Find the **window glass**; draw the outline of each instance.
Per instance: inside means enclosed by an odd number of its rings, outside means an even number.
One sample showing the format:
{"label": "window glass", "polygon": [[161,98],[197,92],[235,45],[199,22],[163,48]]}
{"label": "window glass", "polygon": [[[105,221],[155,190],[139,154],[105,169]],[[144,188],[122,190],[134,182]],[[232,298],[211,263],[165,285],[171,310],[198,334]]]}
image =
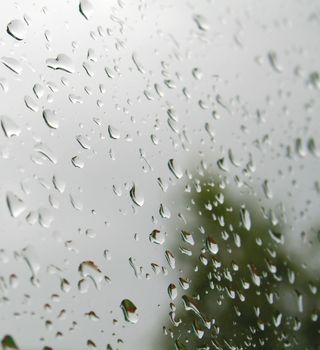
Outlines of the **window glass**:
{"label": "window glass", "polygon": [[236,0],[163,1],[122,0],[16,1],[2,0],[0,6],[0,217],[1,221],[0,260],[0,340],[3,349],[179,349],[318,349],[320,345],[319,324],[319,269],[320,145],[319,55],[320,3],[312,0],[270,1]]}

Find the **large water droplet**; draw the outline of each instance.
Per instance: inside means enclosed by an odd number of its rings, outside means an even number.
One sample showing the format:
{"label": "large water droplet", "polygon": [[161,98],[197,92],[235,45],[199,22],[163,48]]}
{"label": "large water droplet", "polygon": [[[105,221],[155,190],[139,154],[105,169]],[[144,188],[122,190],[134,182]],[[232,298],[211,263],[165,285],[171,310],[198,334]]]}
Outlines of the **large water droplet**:
{"label": "large water droplet", "polygon": [[23,40],[26,34],[27,30],[27,26],[25,22],[21,20],[17,19],[15,19],[8,23],[7,27],[7,31],[9,35],[10,35],[17,40]]}
{"label": "large water droplet", "polygon": [[206,244],[207,248],[211,253],[215,255],[216,254],[217,254],[219,250],[219,246],[218,245],[212,237],[208,237],[206,240]]}
{"label": "large water droplet", "polygon": [[110,125],[108,127],[108,131],[110,138],[114,139],[118,139],[120,138],[120,134],[119,130],[114,127]]}
{"label": "large water droplet", "polygon": [[141,207],[144,203],[144,197],[142,193],[138,190],[137,189],[135,185],[133,185],[130,191],[130,196],[133,202],[137,205]]}
{"label": "large water droplet", "polygon": [[133,303],[133,302],[128,299],[123,299],[120,306],[122,310],[126,321],[134,324],[138,322],[139,318],[139,316],[137,312],[137,308]]}
{"label": "large water droplet", "polygon": [[85,19],[89,20],[90,17],[92,17],[94,10],[93,5],[87,0],[81,0],[79,4],[79,10],[81,14],[85,17]]}
{"label": "large water droplet", "polygon": [[59,121],[54,110],[46,109],[45,109],[42,114],[45,122],[50,128],[57,129],[59,126]]}
{"label": "large water droplet", "polygon": [[160,231],[156,229],[154,230],[153,230],[149,236],[149,238],[150,242],[161,245],[165,242],[165,235]]}
{"label": "large water droplet", "polygon": [[171,171],[176,178],[178,179],[182,178],[183,174],[183,172],[179,165],[177,164],[176,160],[172,159],[170,159],[168,163],[168,166]]}
{"label": "large water droplet", "polygon": [[104,277],[101,271],[96,264],[92,261],[84,261],[80,264],[78,269],[82,277],[86,278],[90,278],[93,282],[97,290],[101,289],[101,284],[104,278]]}

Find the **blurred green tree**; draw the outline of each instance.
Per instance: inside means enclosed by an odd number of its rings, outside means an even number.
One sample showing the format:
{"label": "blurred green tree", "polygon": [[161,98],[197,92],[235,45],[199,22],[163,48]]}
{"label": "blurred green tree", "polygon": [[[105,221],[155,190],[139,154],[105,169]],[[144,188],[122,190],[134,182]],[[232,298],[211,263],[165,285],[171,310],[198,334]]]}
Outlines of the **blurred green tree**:
{"label": "blurred green tree", "polygon": [[[178,265],[183,273],[189,276],[190,286],[186,291],[181,287],[172,307],[172,321],[163,328],[167,336],[158,349],[286,349],[320,349],[319,305],[320,301],[318,295],[320,286],[319,277],[306,263],[308,251],[301,249],[301,255],[297,256],[291,251],[282,234],[285,228],[274,212],[263,211],[261,204],[252,202],[247,197],[231,195],[225,188],[222,180],[206,178],[187,194],[185,200],[189,212],[186,225],[178,229],[181,233],[182,238],[173,250],[176,254]],[[178,255],[178,251],[186,253]]]}

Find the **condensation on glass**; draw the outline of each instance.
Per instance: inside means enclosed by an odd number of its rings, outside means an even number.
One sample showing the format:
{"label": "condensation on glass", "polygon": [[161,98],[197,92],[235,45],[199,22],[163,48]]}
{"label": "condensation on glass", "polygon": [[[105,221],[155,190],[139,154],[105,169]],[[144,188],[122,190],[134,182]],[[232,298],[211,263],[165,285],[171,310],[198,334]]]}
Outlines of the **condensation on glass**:
{"label": "condensation on glass", "polygon": [[318,217],[320,202],[320,105],[320,74],[319,57],[320,3],[314,0],[270,1],[166,1],[126,0],[16,1],[2,0],[0,6],[0,217],[1,221],[0,260],[0,338],[2,349],[160,349],[317,349],[320,345],[320,254],[320,223]]}

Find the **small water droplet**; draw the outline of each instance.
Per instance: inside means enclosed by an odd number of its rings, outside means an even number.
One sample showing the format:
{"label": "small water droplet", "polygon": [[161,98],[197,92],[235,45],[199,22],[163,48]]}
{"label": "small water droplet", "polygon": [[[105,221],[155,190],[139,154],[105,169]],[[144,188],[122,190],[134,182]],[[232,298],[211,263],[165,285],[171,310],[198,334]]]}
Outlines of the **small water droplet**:
{"label": "small water droplet", "polygon": [[208,31],[210,29],[209,25],[207,21],[202,15],[198,14],[197,14],[193,16],[193,20],[194,20],[199,30],[206,31]]}
{"label": "small water droplet", "polygon": [[19,61],[13,58],[9,57],[2,57],[1,59],[3,64],[8,68],[15,73],[19,75],[21,75],[21,74],[23,70],[22,66]]}
{"label": "small water droplet", "polygon": [[251,219],[249,211],[243,206],[240,210],[240,216],[241,222],[247,231],[250,231],[251,227]]}
{"label": "small water droplet", "polygon": [[4,117],[1,118],[1,125],[4,132],[6,136],[7,137],[9,138],[13,136],[19,136],[21,132],[21,130],[11,118],[2,116]]}
{"label": "small water droplet", "polygon": [[6,196],[6,200],[9,211],[12,217],[16,217],[15,218],[22,214],[25,210],[25,205],[22,199],[21,199],[12,192],[10,191],[8,191]]}
{"label": "small water droplet", "polygon": [[84,166],[85,165],[83,160],[81,156],[74,156],[71,160],[72,164],[77,168],[78,168],[82,169]]}

